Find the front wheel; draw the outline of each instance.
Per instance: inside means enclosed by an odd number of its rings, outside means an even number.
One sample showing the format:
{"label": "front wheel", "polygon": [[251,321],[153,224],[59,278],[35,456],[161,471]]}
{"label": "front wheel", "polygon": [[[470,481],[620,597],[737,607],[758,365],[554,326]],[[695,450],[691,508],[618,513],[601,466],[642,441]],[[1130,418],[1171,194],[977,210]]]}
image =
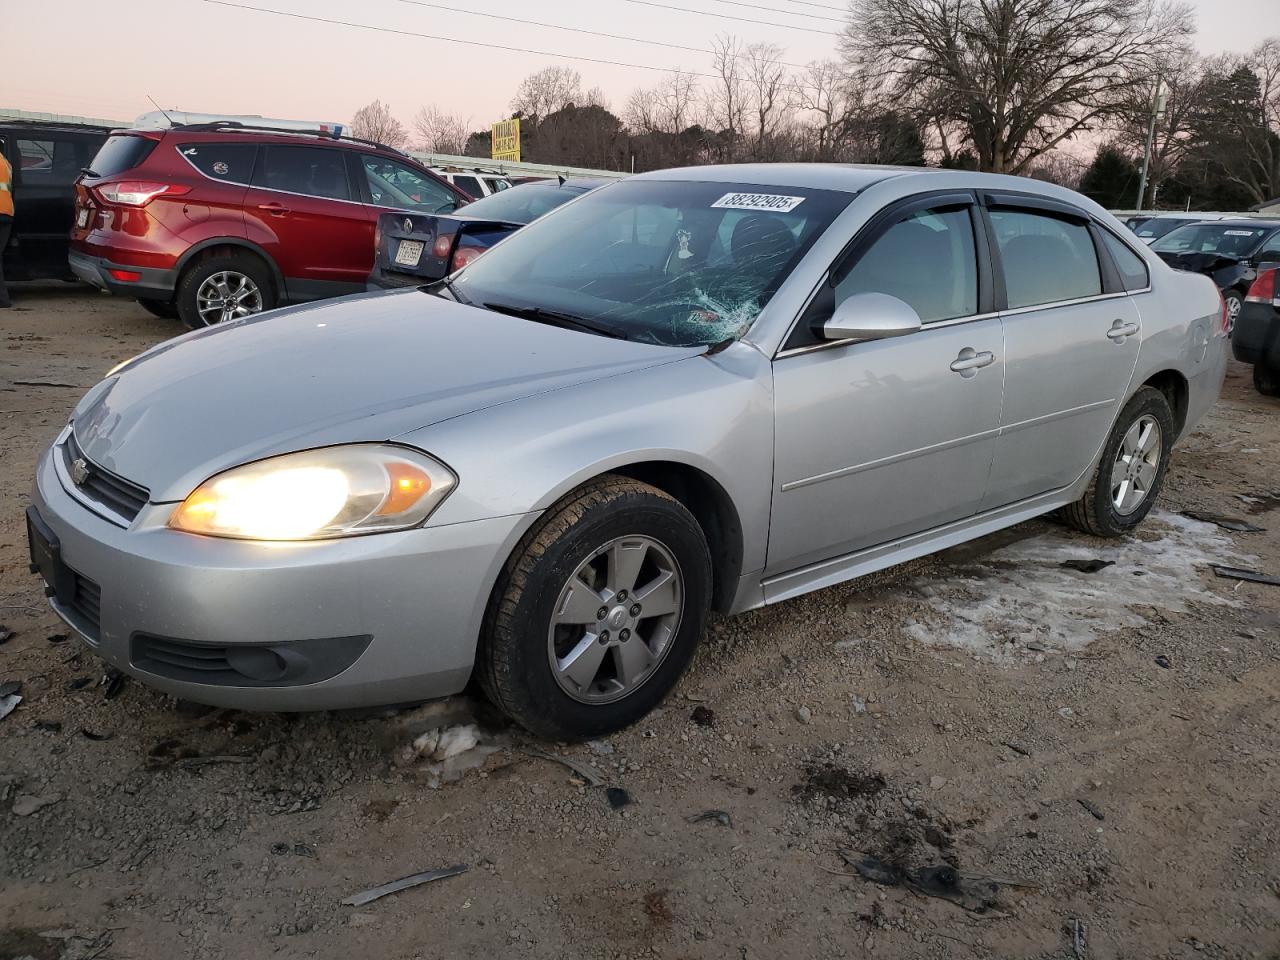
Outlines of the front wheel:
{"label": "front wheel", "polygon": [[1253,366],[1253,380],[1256,390],[1264,396],[1280,396],[1280,367],[1269,366],[1263,363],[1258,363]]}
{"label": "front wheel", "polygon": [[1122,410],[1103,450],[1097,469],[1085,494],[1080,500],[1061,510],[1064,519],[1082,532],[1105,537],[1119,537],[1136,527],[1150,511],[1157,497],[1167,471],[1175,430],[1172,414],[1166,397],[1159,390],[1143,386]]}
{"label": "front wheel", "polygon": [[577,740],[613,732],[641,719],[669,693],[691,660],[703,630],[710,603],[711,561],[705,537],[695,518],[678,501],[656,488],[611,474],[577,490],[552,507],[516,548],[495,590],[477,657],[477,678],[488,699],[532,733],[551,739]]}
{"label": "front wheel", "polygon": [[1237,290],[1229,290],[1224,292],[1223,297],[1225,303],[1227,315],[1227,329],[1228,335],[1232,333],[1242,310],[1245,296]]}
{"label": "front wheel", "polygon": [[179,315],[187,326],[196,329],[246,317],[275,307],[275,297],[266,266],[256,257],[246,252],[209,257],[199,262],[184,274],[179,284],[175,298]]}

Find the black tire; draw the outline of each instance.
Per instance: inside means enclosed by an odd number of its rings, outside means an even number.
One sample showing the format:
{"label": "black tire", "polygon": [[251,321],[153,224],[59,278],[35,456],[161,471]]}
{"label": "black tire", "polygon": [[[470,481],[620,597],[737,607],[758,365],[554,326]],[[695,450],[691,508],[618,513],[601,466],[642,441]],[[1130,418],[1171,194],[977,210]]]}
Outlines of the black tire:
{"label": "black tire", "polygon": [[1262,395],[1272,397],[1280,396],[1280,368],[1267,365],[1263,363],[1256,363],[1253,367],[1253,380],[1256,390]]}
{"label": "black tire", "polygon": [[[710,604],[712,577],[710,553],[701,526],[681,503],[654,487],[618,475],[606,475],[571,493],[549,509],[514,550],[493,592],[477,654],[476,677],[487,698],[516,722],[538,736],[556,740],[580,740],[616,731],[638,721],[667,696],[691,661],[703,631]],[[554,675],[548,652],[548,637],[560,593],[582,562],[604,545],[628,535],[658,540],[675,557],[683,583],[683,608],[675,634],[658,666],[625,697],[608,703],[584,703],[565,692]]]}
{"label": "black tire", "polygon": [[1223,298],[1228,310],[1229,321],[1228,322],[1228,334],[1234,333],[1234,327],[1242,309],[1245,301],[1245,295],[1237,290],[1227,290],[1223,292]]}
{"label": "black tire", "polygon": [[137,303],[154,316],[171,320],[179,318],[178,309],[174,301],[138,298]]}
{"label": "black tire", "polygon": [[[1097,467],[1087,490],[1080,500],[1062,509],[1059,514],[1076,529],[1095,536],[1113,538],[1123,536],[1141,523],[1158,498],[1169,463],[1175,432],[1173,416],[1165,395],[1155,388],[1143,386],[1130,400],[1122,410],[1104,447]],[[1130,513],[1122,514],[1115,508],[1111,486],[1111,472],[1119,454],[1125,435],[1136,422],[1144,416],[1151,416],[1158,422],[1161,435],[1160,456],[1155,479],[1142,503]]]}
{"label": "black tire", "polygon": [[276,305],[276,295],[267,266],[256,256],[250,253],[227,253],[207,257],[190,266],[182,276],[174,296],[179,318],[191,329],[201,329],[209,325],[201,316],[197,304],[197,295],[202,284],[213,275],[224,271],[243,275],[253,282],[259,292],[261,307],[251,312],[259,312],[271,309]]}

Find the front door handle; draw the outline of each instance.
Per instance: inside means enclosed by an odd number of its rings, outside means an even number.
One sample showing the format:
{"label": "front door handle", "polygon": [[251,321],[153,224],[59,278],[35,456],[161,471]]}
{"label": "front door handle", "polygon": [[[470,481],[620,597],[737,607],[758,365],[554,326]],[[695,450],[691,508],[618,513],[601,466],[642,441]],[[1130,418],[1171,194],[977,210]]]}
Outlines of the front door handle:
{"label": "front door handle", "polygon": [[282,216],[290,212],[288,208],[282,204],[277,202],[268,202],[270,203],[259,204],[258,209],[265,211],[274,216]]}
{"label": "front door handle", "polygon": [[993,363],[995,359],[993,352],[977,352],[973,348],[965,347],[950,365],[950,370],[968,378],[975,376],[978,370]]}
{"label": "front door handle", "polygon": [[1117,343],[1122,342],[1129,337],[1137,334],[1140,330],[1140,325],[1132,322],[1127,323],[1123,320],[1117,319],[1111,328],[1106,334],[1108,338]]}

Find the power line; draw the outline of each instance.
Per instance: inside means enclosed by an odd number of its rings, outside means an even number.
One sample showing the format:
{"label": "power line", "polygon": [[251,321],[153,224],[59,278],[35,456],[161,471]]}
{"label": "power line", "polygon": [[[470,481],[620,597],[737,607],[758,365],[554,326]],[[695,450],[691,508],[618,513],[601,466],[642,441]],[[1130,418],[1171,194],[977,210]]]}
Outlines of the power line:
{"label": "power line", "polygon": [[[515,23],[640,44],[706,55],[715,55],[715,51],[702,48],[662,41],[631,37],[581,28],[503,15],[419,0],[397,0],[395,1],[409,5]],[[796,69],[804,69],[805,65],[780,61],[771,61]],[[749,59],[750,55],[742,53],[727,53],[732,59]]]}
{"label": "power line", "polygon": [[[803,16],[821,20],[825,20],[844,24],[844,19],[821,14],[798,11],[793,11],[736,0],[714,0],[718,2],[734,6],[756,9],[780,14],[788,16]],[[692,12],[703,12],[701,11],[688,11]]]}
{"label": "power line", "polygon": [[785,0],[785,2],[814,7],[816,8],[830,10],[842,13],[847,13],[847,8],[812,2],[812,0]]}
{"label": "power line", "polygon": [[830,36],[832,31],[809,27],[728,15],[706,11],[696,10],[654,2],[650,0],[625,0],[631,3],[651,7],[733,21],[763,25]]}

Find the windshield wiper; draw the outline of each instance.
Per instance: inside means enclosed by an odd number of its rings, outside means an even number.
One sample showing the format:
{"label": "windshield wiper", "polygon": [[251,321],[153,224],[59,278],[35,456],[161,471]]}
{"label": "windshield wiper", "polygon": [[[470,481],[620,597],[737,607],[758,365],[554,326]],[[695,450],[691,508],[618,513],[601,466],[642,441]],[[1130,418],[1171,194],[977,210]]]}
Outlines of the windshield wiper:
{"label": "windshield wiper", "polygon": [[491,311],[536,322],[573,329],[618,339],[628,339],[624,330],[596,320],[534,306],[526,307],[498,303],[484,302],[479,305]]}
{"label": "windshield wiper", "polygon": [[456,302],[466,305],[471,305],[471,301],[467,298],[457,289],[451,276],[447,275],[434,281],[429,282],[418,287],[419,291],[435,295],[441,287],[446,288]]}

